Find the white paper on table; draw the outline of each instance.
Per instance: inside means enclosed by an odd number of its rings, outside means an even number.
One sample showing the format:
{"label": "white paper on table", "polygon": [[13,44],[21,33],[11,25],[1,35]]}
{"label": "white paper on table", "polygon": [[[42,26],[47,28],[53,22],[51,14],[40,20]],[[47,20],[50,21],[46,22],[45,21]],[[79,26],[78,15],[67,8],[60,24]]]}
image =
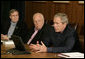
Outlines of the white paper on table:
{"label": "white paper on table", "polygon": [[13,44],[14,46],[14,44],[13,40],[9,40],[7,41],[3,41],[3,44],[8,45],[9,44]]}
{"label": "white paper on table", "polygon": [[[84,53],[76,52],[72,52],[68,53],[62,53],[57,56],[68,58],[84,58]],[[64,56],[65,55],[67,56]],[[67,57],[68,56],[70,57]]]}

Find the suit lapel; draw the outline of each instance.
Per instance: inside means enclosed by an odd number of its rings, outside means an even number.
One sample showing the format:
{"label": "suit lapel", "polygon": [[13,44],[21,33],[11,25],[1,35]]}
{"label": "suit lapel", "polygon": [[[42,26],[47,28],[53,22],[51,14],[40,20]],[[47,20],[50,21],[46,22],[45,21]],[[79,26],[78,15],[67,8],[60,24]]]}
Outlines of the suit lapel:
{"label": "suit lapel", "polygon": [[43,28],[40,30],[38,32],[32,41],[33,44],[34,42],[34,45],[37,41],[41,41],[42,38],[40,37],[43,36],[42,34],[44,30],[44,25]]}
{"label": "suit lapel", "polygon": [[4,25],[7,26],[5,30],[6,30],[6,33],[4,34],[7,34],[9,30],[11,24],[9,20],[8,24]]}
{"label": "suit lapel", "polygon": [[20,34],[17,32],[19,32],[18,28],[19,30],[18,22],[13,33],[13,35],[18,34]]}

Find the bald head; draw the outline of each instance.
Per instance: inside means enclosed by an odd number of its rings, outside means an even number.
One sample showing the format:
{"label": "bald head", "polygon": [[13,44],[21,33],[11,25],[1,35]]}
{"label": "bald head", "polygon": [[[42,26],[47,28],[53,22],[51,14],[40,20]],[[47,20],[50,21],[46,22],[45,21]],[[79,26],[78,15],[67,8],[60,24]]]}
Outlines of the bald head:
{"label": "bald head", "polygon": [[44,24],[44,17],[42,13],[35,13],[33,16],[33,21],[36,29],[38,29],[38,30],[42,28]]}
{"label": "bald head", "polygon": [[35,17],[40,17],[43,21],[44,19],[44,17],[42,13],[35,13],[33,16],[33,21]]}

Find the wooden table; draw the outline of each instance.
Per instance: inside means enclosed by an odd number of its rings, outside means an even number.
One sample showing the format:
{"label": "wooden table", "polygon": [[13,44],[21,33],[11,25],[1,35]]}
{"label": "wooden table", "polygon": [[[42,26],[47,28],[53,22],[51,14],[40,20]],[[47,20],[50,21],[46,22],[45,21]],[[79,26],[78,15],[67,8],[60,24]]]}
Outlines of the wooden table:
{"label": "wooden table", "polygon": [[[58,53],[37,53],[31,52],[31,54],[26,54],[28,55],[24,54],[26,55],[19,55],[7,54],[3,54],[7,51],[6,50],[13,48],[13,45],[5,46],[6,45],[1,45],[1,58],[62,58],[58,56]],[[26,49],[30,50],[27,48],[29,46],[25,45]]]}

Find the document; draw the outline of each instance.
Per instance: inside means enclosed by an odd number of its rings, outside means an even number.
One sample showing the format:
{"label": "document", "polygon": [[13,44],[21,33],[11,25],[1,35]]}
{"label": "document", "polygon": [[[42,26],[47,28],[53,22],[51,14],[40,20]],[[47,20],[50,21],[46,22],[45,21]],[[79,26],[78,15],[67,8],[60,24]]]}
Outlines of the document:
{"label": "document", "polygon": [[72,52],[68,53],[62,53],[58,55],[58,56],[66,58],[84,58],[84,53],[76,52]]}
{"label": "document", "polygon": [[3,44],[14,44],[13,40],[7,40],[9,41],[4,41]]}
{"label": "document", "polygon": [[14,42],[12,41],[14,40],[10,40],[6,41],[0,41],[4,43],[2,43],[5,47],[10,48],[14,48],[15,46]]}

